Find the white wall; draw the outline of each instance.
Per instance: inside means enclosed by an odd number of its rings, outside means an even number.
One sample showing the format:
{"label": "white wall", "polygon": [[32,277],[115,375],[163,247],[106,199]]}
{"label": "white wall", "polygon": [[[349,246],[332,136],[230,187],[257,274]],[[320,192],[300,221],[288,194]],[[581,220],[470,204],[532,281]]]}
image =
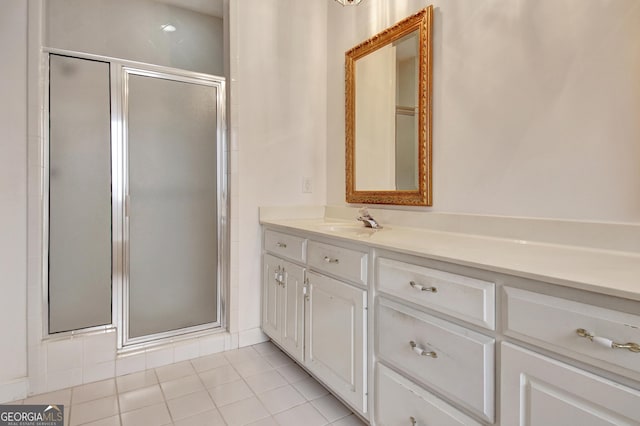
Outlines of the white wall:
{"label": "white wall", "polygon": [[434,4],[433,152],[434,206],[424,211],[438,211],[594,220],[640,222],[640,49],[640,3],[636,0],[366,0],[356,7],[347,8],[328,2],[328,73],[327,196],[329,204],[344,205],[344,51],[429,4]]}
{"label": "white wall", "polygon": [[[260,327],[260,260],[261,238],[258,216],[258,206],[265,205],[325,204],[326,160],[325,154],[326,128],[326,2],[314,0],[238,0],[231,3],[232,9],[237,8],[232,17],[231,51],[236,53],[231,59],[231,145],[232,151],[231,168],[238,172],[231,179],[232,191],[232,270],[231,293],[238,295],[239,312],[231,312],[237,318],[242,342],[242,332]],[[312,177],[313,193],[302,193],[302,177]]]}
{"label": "white wall", "polygon": [[[195,12],[183,8],[148,0],[46,0],[47,30],[45,36],[47,46],[69,50],[90,53],[217,75],[224,75],[223,50],[223,22],[221,18]],[[163,32],[160,27],[169,23],[176,27],[176,32]],[[204,48],[208,54],[202,54]]]}
{"label": "white wall", "polygon": [[0,63],[0,92],[2,96],[0,108],[0,204],[0,286],[2,293],[0,300],[0,402],[20,397],[26,387],[24,379],[27,374],[26,294],[27,250],[27,143],[27,30],[27,3],[20,0],[6,0],[0,3],[0,49],[3,53],[3,59]]}

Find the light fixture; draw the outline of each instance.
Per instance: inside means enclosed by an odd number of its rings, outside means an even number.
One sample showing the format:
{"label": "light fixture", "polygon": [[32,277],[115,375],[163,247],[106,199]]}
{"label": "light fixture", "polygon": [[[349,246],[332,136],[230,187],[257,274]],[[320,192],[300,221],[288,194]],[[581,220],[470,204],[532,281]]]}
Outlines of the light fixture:
{"label": "light fixture", "polygon": [[357,5],[363,0],[334,0],[336,1],[344,6],[347,5]]}
{"label": "light fixture", "polygon": [[174,32],[176,31],[176,27],[173,25],[169,23],[166,24],[162,25],[161,24],[161,29],[165,32]]}

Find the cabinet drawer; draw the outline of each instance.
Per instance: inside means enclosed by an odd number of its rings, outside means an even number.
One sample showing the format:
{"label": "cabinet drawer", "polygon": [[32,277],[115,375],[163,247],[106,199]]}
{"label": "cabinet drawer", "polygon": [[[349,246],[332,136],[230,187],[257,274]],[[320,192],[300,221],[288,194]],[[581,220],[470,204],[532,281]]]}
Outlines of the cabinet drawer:
{"label": "cabinet drawer", "polygon": [[308,265],[318,270],[327,272],[339,277],[344,278],[366,286],[367,264],[367,254],[363,252],[313,241],[309,241],[308,246]]}
{"label": "cabinet drawer", "polygon": [[408,263],[379,257],[377,264],[378,287],[381,291],[477,325],[493,330],[495,326],[495,284],[490,282]]}
{"label": "cabinet drawer", "polygon": [[376,375],[376,416],[377,424],[381,426],[414,425],[424,426],[428,425],[439,426],[480,426],[480,424],[432,394],[400,375],[380,364],[377,364]]}
{"label": "cabinet drawer", "polygon": [[632,342],[640,344],[640,316],[520,289],[505,287],[506,302],[505,331],[506,335],[530,341],[538,345],[616,372],[632,371],[637,377],[640,372],[640,353],[635,353],[625,349],[616,349],[595,343],[600,339],[591,340],[578,335],[577,330],[582,328],[595,336],[605,338],[617,343],[625,343]]}
{"label": "cabinet drawer", "polygon": [[386,361],[449,398],[474,411],[489,421],[493,421],[494,413],[494,339],[456,325],[384,299],[379,299],[376,324],[378,336],[377,347],[379,358]]}
{"label": "cabinet drawer", "polygon": [[305,248],[307,240],[303,238],[269,230],[266,230],[264,236],[264,249],[270,252],[296,261],[303,262],[305,261]]}
{"label": "cabinet drawer", "polygon": [[640,424],[640,392],[571,366],[507,343],[501,343],[501,425],[561,426],[573,425],[588,426],[603,425],[630,426]]}

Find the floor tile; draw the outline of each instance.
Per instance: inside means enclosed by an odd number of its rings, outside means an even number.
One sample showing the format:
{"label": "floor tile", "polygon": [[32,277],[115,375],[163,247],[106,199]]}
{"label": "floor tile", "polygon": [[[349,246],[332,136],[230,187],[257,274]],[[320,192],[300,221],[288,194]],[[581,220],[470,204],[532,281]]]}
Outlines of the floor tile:
{"label": "floor tile", "polygon": [[258,358],[258,359],[236,363],[233,366],[235,369],[241,376],[246,377],[254,375],[260,373],[272,370],[274,367],[268,362],[262,358]]}
{"label": "floor tile", "polygon": [[263,357],[268,363],[274,367],[279,367],[294,364],[294,361],[288,356],[281,352],[275,353],[264,355]]}
{"label": "floor tile", "polygon": [[270,416],[269,413],[256,397],[252,397],[218,408],[227,424],[231,426],[236,426],[245,425]]}
{"label": "floor tile", "polygon": [[270,341],[252,347],[216,354],[110,379],[31,397],[14,403],[37,404],[60,404],[65,406],[65,426],[224,426],[248,425],[259,426],[317,426],[331,424],[343,426],[360,426],[365,424]]}
{"label": "floor tile", "polygon": [[223,419],[221,415],[217,409],[212,410],[206,411],[184,419],[180,420],[174,422],[174,426],[227,426]]}
{"label": "floor tile", "polygon": [[264,355],[274,353],[278,353],[282,351],[274,344],[270,341],[266,342],[264,342],[253,346],[254,350],[255,350],[260,354],[264,356]]}
{"label": "floor tile", "polygon": [[352,414],[339,420],[335,422],[331,423],[331,425],[338,426],[366,426],[366,423],[365,423],[356,416]]}
{"label": "floor tile", "polygon": [[262,393],[268,390],[280,387],[289,383],[283,378],[275,369],[255,375],[244,378],[251,389],[257,394]]}
{"label": "floor tile", "polygon": [[307,426],[322,426],[328,424],[327,419],[322,416],[309,402],[298,406],[273,416],[280,426],[298,426],[302,425]]}
{"label": "floor tile", "polygon": [[273,417],[268,417],[266,418],[265,418],[249,424],[246,426],[279,426],[278,424]]}
{"label": "floor tile", "polygon": [[104,398],[73,405],[71,410],[70,423],[71,426],[78,425],[113,416],[118,414],[118,405],[117,398],[116,395]]}
{"label": "floor tile", "polygon": [[229,364],[228,360],[224,357],[223,353],[219,353],[197,358],[190,361],[195,369],[198,373]]}
{"label": "floor tile", "polygon": [[122,420],[122,426],[164,426],[172,423],[172,421],[165,403],[162,403],[150,406],[122,414],[121,416]]}
{"label": "floor tile", "polygon": [[232,364],[254,360],[261,358],[261,355],[252,347],[246,347],[238,349],[224,352],[223,353],[226,359]]}
{"label": "floor tile", "polygon": [[116,379],[117,387],[118,392],[121,393],[137,389],[146,387],[151,386],[158,383],[157,374],[156,376],[155,370],[151,369],[135,373],[117,377]]}
{"label": "floor tile", "polygon": [[110,417],[83,424],[82,426],[120,426],[121,424],[119,415],[115,415]]}
{"label": "floor tile", "polygon": [[331,422],[338,420],[352,413],[351,411],[331,394],[329,394],[324,396],[317,399],[311,401],[311,404],[326,418]]}
{"label": "floor tile", "polygon": [[110,379],[102,381],[77,386],[72,389],[72,404],[80,403],[115,395],[116,393],[116,386],[115,379]]}
{"label": "floor tile", "polygon": [[158,384],[155,385],[119,394],[120,412],[128,412],[148,406],[164,402],[164,397],[160,387]]}
{"label": "floor tile", "polygon": [[253,392],[243,380],[238,380],[233,382],[228,383],[209,389],[209,391],[216,405],[219,407],[254,396]]}
{"label": "floor tile", "polygon": [[191,375],[196,374],[196,372],[192,365],[190,361],[185,361],[177,363],[168,365],[161,367],[156,368],[155,370],[159,380],[162,382],[174,380],[185,377]]}
{"label": "floor tile", "polygon": [[206,390],[204,390],[199,392],[193,393],[174,399],[167,401],[168,407],[173,420],[178,420],[190,417],[197,414],[212,410],[216,408],[209,394]]}
{"label": "floor tile", "polygon": [[197,374],[174,380],[163,382],[160,385],[164,394],[166,399],[168,400],[183,396],[192,393],[205,390],[205,387]]}
{"label": "floor tile", "polygon": [[270,390],[258,395],[258,397],[263,404],[272,415],[302,404],[307,400],[290,385],[287,385],[282,387]]}
{"label": "floor tile", "polygon": [[304,370],[297,365],[293,364],[292,365],[288,365],[278,368],[277,370],[289,383],[293,383],[309,379],[310,377]]}
{"label": "floor tile", "polygon": [[45,404],[64,405],[68,413],[68,407],[71,403],[71,398],[72,392],[71,388],[68,388],[57,391],[36,395],[27,398],[22,402],[27,405],[32,404],[36,405],[39,404]]}
{"label": "floor tile", "polygon": [[294,388],[303,395],[306,399],[310,401],[318,398],[328,394],[329,393],[326,388],[325,388],[313,378],[309,378],[292,384]]}
{"label": "floor tile", "polygon": [[202,381],[207,388],[215,387],[220,385],[241,379],[241,377],[230,364],[225,366],[220,367],[200,373],[199,375]]}

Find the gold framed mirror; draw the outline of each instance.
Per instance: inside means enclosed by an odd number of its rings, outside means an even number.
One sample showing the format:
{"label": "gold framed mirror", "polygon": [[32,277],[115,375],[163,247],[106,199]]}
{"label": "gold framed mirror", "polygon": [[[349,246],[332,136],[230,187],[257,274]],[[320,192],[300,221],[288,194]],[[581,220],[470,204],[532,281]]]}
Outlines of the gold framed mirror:
{"label": "gold framed mirror", "polygon": [[346,112],[346,202],[353,203],[386,204],[428,206],[432,205],[432,33],[433,6],[429,6],[352,48],[345,53]]}

